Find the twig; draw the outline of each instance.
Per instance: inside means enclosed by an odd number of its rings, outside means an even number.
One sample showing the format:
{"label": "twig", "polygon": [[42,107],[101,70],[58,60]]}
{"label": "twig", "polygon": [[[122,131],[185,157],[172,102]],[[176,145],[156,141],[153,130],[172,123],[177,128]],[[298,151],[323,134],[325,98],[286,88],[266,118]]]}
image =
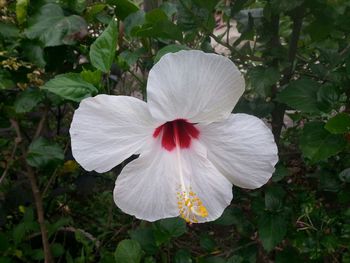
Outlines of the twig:
{"label": "twig", "polygon": [[5,178],[8,172],[10,167],[11,167],[11,162],[13,161],[15,153],[16,153],[17,147],[20,142],[18,138],[15,138],[15,143],[9,160],[6,165],[6,167],[2,174],[1,178],[0,179],[0,186],[1,184]]}
{"label": "twig", "polygon": [[[45,263],[50,263],[54,262],[52,256],[48,239],[48,233],[45,224],[43,205],[41,196],[37,182],[35,174],[32,168],[27,164],[26,159],[27,152],[24,145],[20,144],[26,170],[27,170],[27,176],[30,182],[34,198],[36,208],[37,212],[38,222],[40,227],[42,239],[44,254],[45,259]],[[16,139],[20,142],[22,141],[22,137],[20,129],[17,121],[12,119],[11,118],[11,123],[16,132],[17,137]],[[42,127],[44,121],[39,123],[36,134],[40,134]]]}
{"label": "twig", "polygon": [[224,252],[218,254],[218,256],[228,256],[242,249],[246,248],[250,246],[259,243],[256,240],[254,241],[252,241],[240,246],[234,248],[228,251],[224,251]]}
{"label": "twig", "polygon": [[33,140],[37,139],[40,135],[44,126],[47,116],[48,112],[47,107],[44,111],[42,116],[39,122],[38,126],[34,135]]}
{"label": "twig", "polygon": [[[47,192],[50,186],[56,177],[57,176],[58,168],[56,168],[49,179],[42,193],[42,197],[45,198]],[[67,151],[70,144],[69,142],[68,142],[65,147],[64,151],[64,155],[65,155]]]}
{"label": "twig", "polygon": [[98,248],[99,248],[101,244],[101,242],[95,237],[90,233],[85,231],[85,230],[79,228],[75,228],[71,226],[69,227],[63,227],[59,229],[59,231],[68,232],[76,233],[77,232],[81,233],[82,235],[88,239],[93,242],[97,249]]}

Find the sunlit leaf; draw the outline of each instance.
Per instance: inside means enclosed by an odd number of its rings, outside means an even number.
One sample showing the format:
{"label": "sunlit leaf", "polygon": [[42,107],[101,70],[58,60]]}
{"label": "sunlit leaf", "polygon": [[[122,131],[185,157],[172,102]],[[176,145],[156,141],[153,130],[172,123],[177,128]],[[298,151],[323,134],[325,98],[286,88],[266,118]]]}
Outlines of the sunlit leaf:
{"label": "sunlit leaf", "polygon": [[324,124],[319,122],[311,122],[306,124],[303,130],[302,134],[300,138],[300,147],[304,156],[308,158],[313,162],[324,160],[339,153],[346,145],[346,141],[342,136],[329,133],[325,128],[324,130]]}
{"label": "sunlit leaf", "polygon": [[58,75],[54,78],[50,80],[41,87],[41,89],[47,90],[65,99],[74,101],[79,102],[84,98],[92,96],[98,92],[97,88],[91,84],[83,80],[80,74],[74,73],[68,73],[66,74]]}
{"label": "sunlit leaf", "polygon": [[116,49],[118,33],[117,23],[112,19],[108,26],[104,31],[95,41],[91,46],[89,55],[90,55],[91,64],[96,68],[100,70],[105,73],[109,72],[114,59]]}

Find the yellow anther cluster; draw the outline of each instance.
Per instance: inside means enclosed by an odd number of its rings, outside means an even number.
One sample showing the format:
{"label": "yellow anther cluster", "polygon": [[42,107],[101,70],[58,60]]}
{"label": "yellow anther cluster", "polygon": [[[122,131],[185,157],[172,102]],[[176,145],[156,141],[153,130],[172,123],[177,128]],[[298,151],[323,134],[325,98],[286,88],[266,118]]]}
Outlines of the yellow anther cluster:
{"label": "yellow anther cluster", "polygon": [[203,204],[199,197],[191,190],[189,191],[181,191],[177,193],[178,205],[180,216],[188,223],[198,223],[198,217],[200,217],[204,218],[208,216],[208,212],[206,208]]}
{"label": "yellow anther cluster", "polygon": [[19,60],[16,60],[18,59],[14,57],[10,57],[5,60],[1,61],[0,64],[3,68],[6,68],[11,70],[16,71],[21,67],[31,68],[31,64],[30,63]]}

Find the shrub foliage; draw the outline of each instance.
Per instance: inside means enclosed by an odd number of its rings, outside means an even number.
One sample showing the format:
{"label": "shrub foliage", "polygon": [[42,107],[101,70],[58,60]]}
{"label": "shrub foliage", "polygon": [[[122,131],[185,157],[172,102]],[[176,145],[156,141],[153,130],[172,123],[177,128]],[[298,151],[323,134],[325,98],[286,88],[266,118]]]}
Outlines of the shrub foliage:
{"label": "shrub foliage", "polygon": [[[0,262],[94,262],[148,263],[155,262],[197,263],[290,262],[350,262],[350,143],[350,5],[348,0],[203,0],[143,1],[116,0],[96,1],[78,0],[38,1],[22,0],[12,1],[0,0]],[[271,181],[260,189],[252,191],[234,188],[234,200],[217,221],[211,223],[187,225],[179,218],[161,220],[154,223],[143,222],[122,213],[113,203],[112,192],[115,180],[125,162],[105,175],[83,171],[72,157],[68,132],[73,112],[83,98],[103,93],[129,95],[145,98],[147,74],[152,66],[162,55],[183,49],[199,49],[209,52],[223,53],[237,64],[246,78],[246,91],[234,111],[256,115],[271,125],[279,150],[280,160]]]}

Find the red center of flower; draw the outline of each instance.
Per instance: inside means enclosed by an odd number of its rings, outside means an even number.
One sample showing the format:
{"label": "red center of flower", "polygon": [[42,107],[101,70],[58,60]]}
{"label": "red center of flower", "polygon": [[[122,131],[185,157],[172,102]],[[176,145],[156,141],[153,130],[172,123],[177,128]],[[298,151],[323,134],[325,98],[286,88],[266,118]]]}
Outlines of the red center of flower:
{"label": "red center of flower", "polygon": [[191,139],[197,139],[200,133],[198,129],[191,123],[183,119],[177,119],[172,121],[164,123],[164,124],[158,127],[154,130],[153,137],[156,138],[160,135],[162,136],[161,141],[162,147],[171,152],[177,145],[181,148],[189,148],[191,144]]}

